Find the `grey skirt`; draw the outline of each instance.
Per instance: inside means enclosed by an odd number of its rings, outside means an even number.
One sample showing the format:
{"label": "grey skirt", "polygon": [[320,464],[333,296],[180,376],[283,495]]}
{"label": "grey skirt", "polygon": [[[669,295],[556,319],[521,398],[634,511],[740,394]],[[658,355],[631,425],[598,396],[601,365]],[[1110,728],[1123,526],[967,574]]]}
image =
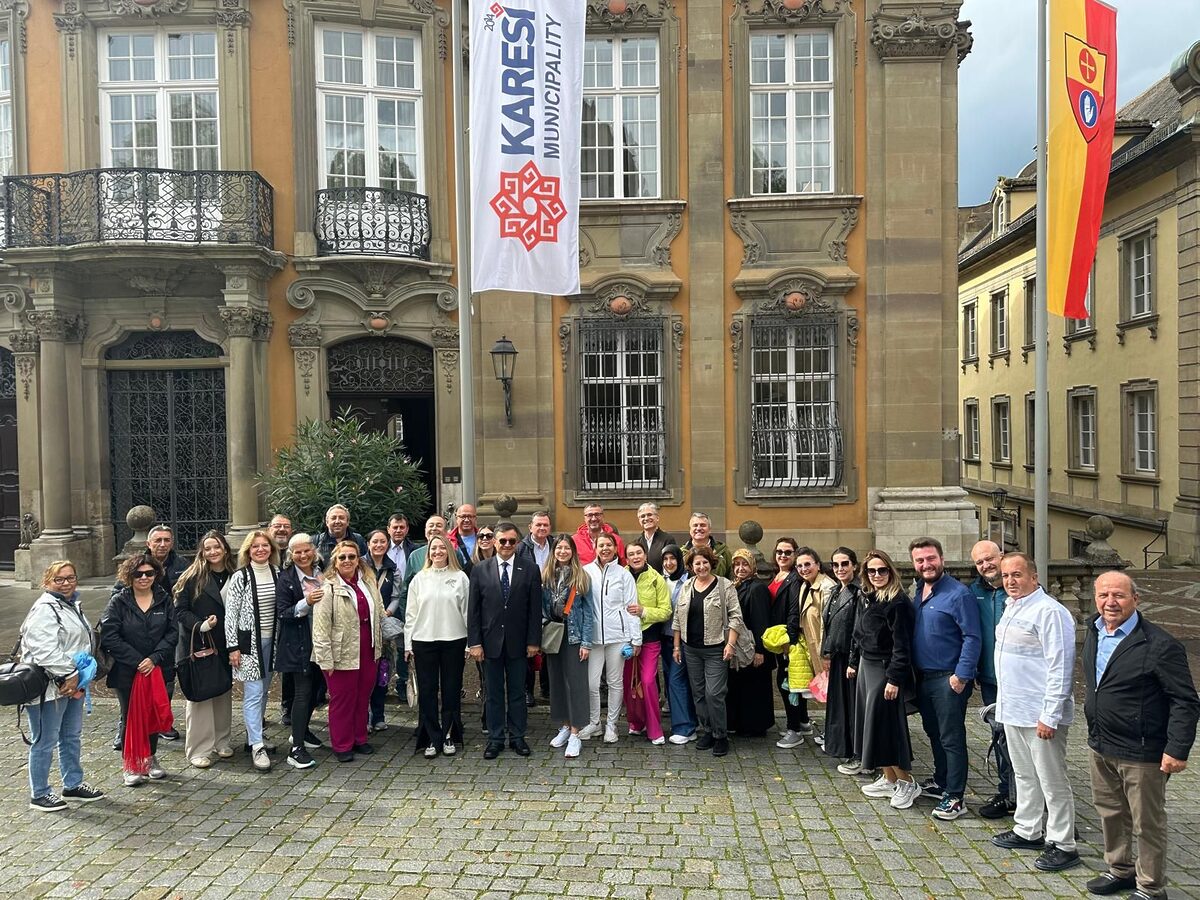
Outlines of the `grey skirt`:
{"label": "grey skirt", "polygon": [[863,769],[872,769],[886,766],[897,767],[906,771],[911,770],[912,754],[903,689],[897,699],[889,701],[883,697],[886,682],[885,663],[863,658],[857,671],[857,692],[854,725],[854,746],[860,749]]}

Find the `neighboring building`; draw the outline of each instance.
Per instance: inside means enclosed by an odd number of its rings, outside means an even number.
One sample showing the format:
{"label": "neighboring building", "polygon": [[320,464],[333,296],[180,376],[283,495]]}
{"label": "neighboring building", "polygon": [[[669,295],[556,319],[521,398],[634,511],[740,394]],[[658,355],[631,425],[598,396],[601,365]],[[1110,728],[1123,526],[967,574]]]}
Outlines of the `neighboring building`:
{"label": "neighboring building", "polygon": [[[425,461],[438,507],[462,500],[448,7],[433,0],[283,0],[19,0],[0,18],[0,165],[9,166],[0,342],[0,452],[18,447],[20,483],[0,483],[5,523],[27,515],[23,572],[66,554],[85,572],[107,571],[130,505],[148,503],[176,525],[185,548],[208,526],[240,535],[266,516],[254,478],[300,421],[352,406],[369,427],[402,431],[412,454]],[[817,544],[903,547],[914,534],[933,530],[960,559],[978,528],[959,481],[953,438],[958,409],[954,343],[958,65],[972,43],[955,0],[727,0],[702,5],[656,0],[588,0],[580,296],[482,295],[474,302],[478,502],[513,494],[523,512],[548,504],[560,529],[573,528],[592,499],[628,532],[640,501],[658,501],[666,529],[683,534],[691,510],[704,510],[730,539],[745,519]],[[503,333],[518,346],[511,429],[487,351]]]}
{"label": "neighboring building", "polygon": [[[1160,555],[1200,562],[1200,124],[1200,45],[1196,43],[1174,63],[1169,74],[1119,110],[1110,179],[1089,297],[1090,319],[1079,321],[1049,317],[1050,553],[1055,559],[1077,555],[1088,542],[1084,532],[1088,516],[1108,515],[1117,527],[1109,543],[1139,568]],[[1015,178],[999,178],[986,225],[966,239],[959,253],[961,441],[963,483],[978,506],[985,533],[1005,530],[1007,545],[1032,549],[1034,368],[1032,319],[1035,270],[1035,182],[1032,163]],[[999,488],[1008,492],[1004,511],[993,511],[989,494]]]}

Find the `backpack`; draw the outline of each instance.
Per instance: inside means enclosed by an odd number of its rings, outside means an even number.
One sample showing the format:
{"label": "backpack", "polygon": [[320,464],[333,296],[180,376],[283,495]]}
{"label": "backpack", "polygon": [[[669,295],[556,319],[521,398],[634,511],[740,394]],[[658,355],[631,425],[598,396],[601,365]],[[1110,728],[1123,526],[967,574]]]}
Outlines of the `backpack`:
{"label": "backpack", "polygon": [[111,653],[102,647],[101,623],[97,622],[91,629],[91,653],[97,664],[97,673],[93,681],[97,682],[111,671],[115,664],[115,660]]}

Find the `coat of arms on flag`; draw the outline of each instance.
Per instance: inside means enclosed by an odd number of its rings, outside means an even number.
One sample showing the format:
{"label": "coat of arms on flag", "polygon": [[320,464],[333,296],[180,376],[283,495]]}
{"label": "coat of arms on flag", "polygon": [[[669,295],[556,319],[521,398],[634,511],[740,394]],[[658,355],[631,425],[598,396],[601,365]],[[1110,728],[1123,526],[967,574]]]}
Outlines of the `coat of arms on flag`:
{"label": "coat of arms on flag", "polygon": [[1107,55],[1074,36],[1065,34],[1066,88],[1075,120],[1085,141],[1090,142],[1098,135],[1100,118],[1106,100],[1104,92]]}

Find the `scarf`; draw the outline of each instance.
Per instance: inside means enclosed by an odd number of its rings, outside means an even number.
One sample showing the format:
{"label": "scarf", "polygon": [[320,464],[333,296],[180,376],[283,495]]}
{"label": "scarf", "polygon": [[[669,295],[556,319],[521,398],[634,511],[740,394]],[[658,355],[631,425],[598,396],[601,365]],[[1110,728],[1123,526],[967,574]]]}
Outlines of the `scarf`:
{"label": "scarf", "polygon": [[139,774],[147,774],[151,756],[149,738],[150,734],[168,731],[173,727],[173,716],[161,669],[156,665],[148,676],[135,675],[131,691],[127,716],[123,758],[126,771]]}

